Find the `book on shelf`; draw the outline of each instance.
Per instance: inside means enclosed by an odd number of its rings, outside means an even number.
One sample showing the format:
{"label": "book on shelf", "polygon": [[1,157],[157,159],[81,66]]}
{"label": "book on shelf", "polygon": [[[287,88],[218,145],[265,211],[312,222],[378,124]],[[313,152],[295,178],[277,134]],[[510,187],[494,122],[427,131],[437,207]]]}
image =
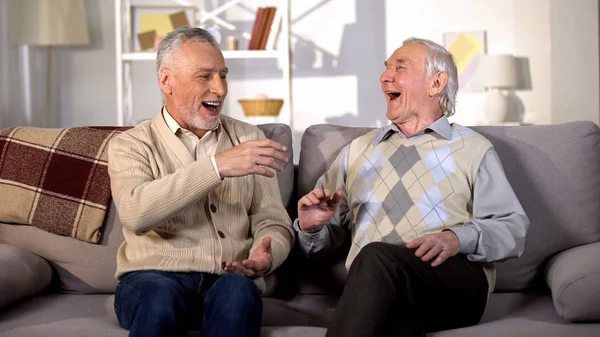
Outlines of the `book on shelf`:
{"label": "book on shelf", "polygon": [[278,38],[281,31],[281,26],[283,17],[282,14],[282,10],[277,10],[273,19],[271,27],[270,32],[268,35],[268,37],[265,48],[267,50],[275,50]]}
{"label": "book on shelf", "polygon": [[248,48],[250,50],[270,50],[274,49],[280,29],[282,17],[281,10],[277,10],[277,7],[258,7]]}
{"label": "book on shelf", "polygon": [[265,14],[265,8],[261,7],[260,6],[257,10],[255,19],[248,47],[248,50],[257,50],[260,37],[260,29],[262,29],[261,24],[263,22]]}
{"label": "book on shelf", "polygon": [[261,32],[258,48],[260,50],[264,50],[266,46],[267,41],[271,28],[276,10],[277,10],[276,7],[266,7],[265,10],[267,14],[266,13],[265,19],[264,26]]}

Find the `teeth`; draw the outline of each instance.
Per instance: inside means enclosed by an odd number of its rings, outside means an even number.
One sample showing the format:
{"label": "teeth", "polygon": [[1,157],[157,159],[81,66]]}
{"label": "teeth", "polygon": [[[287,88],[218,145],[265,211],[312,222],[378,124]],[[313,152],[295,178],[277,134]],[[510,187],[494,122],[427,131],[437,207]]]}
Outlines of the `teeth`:
{"label": "teeth", "polygon": [[217,107],[220,105],[220,102],[216,101],[218,102],[210,101],[206,101],[208,102],[204,102],[205,104]]}

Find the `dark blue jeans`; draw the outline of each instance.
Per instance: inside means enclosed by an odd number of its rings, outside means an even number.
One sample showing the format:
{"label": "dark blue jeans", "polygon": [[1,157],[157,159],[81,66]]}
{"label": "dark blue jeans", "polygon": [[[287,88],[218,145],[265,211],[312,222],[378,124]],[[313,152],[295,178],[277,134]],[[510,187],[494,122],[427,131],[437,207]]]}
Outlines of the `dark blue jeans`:
{"label": "dark blue jeans", "polygon": [[201,330],[203,337],[229,336],[234,337],[256,337],[260,335],[262,315],[262,300],[258,289],[252,280],[244,276],[234,274],[216,275],[204,273],[184,273],[149,270],[128,273],[121,278],[115,293],[115,312],[121,327],[130,331],[130,336],[186,336],[188,330]]}

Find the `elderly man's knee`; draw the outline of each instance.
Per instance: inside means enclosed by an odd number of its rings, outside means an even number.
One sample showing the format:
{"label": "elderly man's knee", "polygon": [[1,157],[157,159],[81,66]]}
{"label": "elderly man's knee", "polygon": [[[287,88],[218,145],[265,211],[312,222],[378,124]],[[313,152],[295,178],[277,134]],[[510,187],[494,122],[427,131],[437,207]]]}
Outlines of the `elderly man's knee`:
{"label": "elderly man's knee", "polygon": [[255,308],[257,307],[262,308],[262,301],[260,291],[254,282],[247,277],[236,274],[225,274],[219,278],[219,279],[214,285],[208,300],[212,301],[216,300],[221,303],[231,303],[240,308],[250,307]]}
{"label": "elderly man's knee", "polygon": [[392,256],[396,259],[403,259],[414,258],[414,250],[406,248],[407,247],[394,244],[382,242],[373,242],[364,246],[360,251],[356,259],[367,260],[380,260],[384,258],[389,258]]}
{"label": "elderly man's knee", "polygon": [[204,324],[230,324],[243,326],[256,324],[260,325],[262,314],[262,299],[259,290],[252,280],[244,276],[233,274],[225,274],[218,279],[210,290],[205,298]]}

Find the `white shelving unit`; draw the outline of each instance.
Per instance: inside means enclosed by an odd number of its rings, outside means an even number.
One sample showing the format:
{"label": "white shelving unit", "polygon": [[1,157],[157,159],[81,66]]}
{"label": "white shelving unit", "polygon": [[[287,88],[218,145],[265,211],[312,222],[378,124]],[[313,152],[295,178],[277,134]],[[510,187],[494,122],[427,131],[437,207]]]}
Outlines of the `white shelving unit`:
{"label": "white shelving unit", "polygon": [[[289,15],[290,0],[271,0],[267,1],[247,0],[230,0],[209,12],[198,6],[199,22],[201,27],[206,21],[211,20],[224,29],[234,30],[236,27],[231,23],[219,17],[218,15],[235,6],[242,4],[252,5],[253,3],[262,5],[267,2],[277,7],[282,13],[281,32],[278,39],[277,50],[238,50],[234,51],[222,50],[225,60],[232,59],[277,59],[282,74],[280,80],[285,89],[283,94],[284,104],[279,115],[271,121],[292,125],[291,78]],[[132,21],[131,12],[132,0],[115,0],[115,33],[117,112],[118,125],[122,126],[135,124],[136,119],[133,115],[133,83],[131,71],[133,62],[156,61],[156,52],[133,52]],[[247,122],[261,123],[266,121],[247,118]],[[243,36],[249,38],[251,32],[244,32]],[[227,96],[236,95],[233,91]]]}

